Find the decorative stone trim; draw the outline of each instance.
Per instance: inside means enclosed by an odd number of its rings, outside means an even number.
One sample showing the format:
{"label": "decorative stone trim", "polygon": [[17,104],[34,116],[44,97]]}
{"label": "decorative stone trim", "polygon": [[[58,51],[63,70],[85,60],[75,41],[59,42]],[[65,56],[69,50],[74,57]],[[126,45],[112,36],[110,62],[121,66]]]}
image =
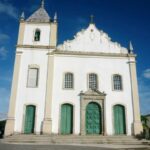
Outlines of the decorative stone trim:
{"label": "decorative stone trim", "polygon": [[18,42],[17,43],[19,44],[23,44],[24,37],[25,27],[25,22],[24,21],[20,21],[19,31],[18,38]]}
{"label": "decorative stone trim", "polygon": [[50,55],[48,55],[48,60],[47,71],[48,69],[47,74],[47,81],[46,90],[45,105],[45,112],[44,117],[42,130],[43,134],[51,134],[52,132],[52,120],[51,116],[52,110],[52,91],[53,85],[52,87],[53,82],[53,78],[54,66],[54,57]]}
{"label": "decorative stone trim", "polygon": [[86,135],[86,129],[85,125],[86,121],[85,122],[86,118],[86,109],[87,105],[91,102],[95,102],[99,104],[101,107],[101,118],[102,116],[101,120],[102,130],[102,135],[106,135],[105,130],[105,121],[104,102],[106,95],[104,92],[102,94],[100,91],[96,90],[88,90],[88,91],[84,93],[81,90],[80,97],[80,108],[81,116],[80,120],[81,118],[80,122],[81,126],[80,124],[80,131],[81,135]]}
{"label": "decorative stone trim", "polygon": [[95,52],[91,52],[77,51],[69,51],[65,50],[67,51],[58,50],[54,50],[54,51],[48,53],[53,54],[68,55],[73,55],[88,56],[100,56],[115,57],[136,57],[136,55],[135,54],[131,54],[117,53],[109,53]]}
{"label": "decorative stone trim", "polygon": [[15,47],[20,48],[29,48],[42,49],[50,49],[48,50],[52,49],[56,49],[56,46],[50,46],[36,45],[18,45]]}
{"label": "decorative stone trim", "polygon": [[5,136],[8,136],[14,134],[15,120],[15,112],[16,106],[17,92],[18,88],[19,74],[20,70],[21,58],[21,54],[23,53],[16,53],[14,68],[13,78],[11,92],[10,100],[9,109],[8,116],[5,129]]}
{"label": "decorative stone trim", "polygon": [[140,117],[140,109],[139,102],[138,87],[137,81],[136,66],[136,62],[134,61],[130,61],[129,59],[129,65],[131,85],[132,95],[133,111],[133,134],[136,135],[141,135],[141,134],[143,131],[143,129]]}

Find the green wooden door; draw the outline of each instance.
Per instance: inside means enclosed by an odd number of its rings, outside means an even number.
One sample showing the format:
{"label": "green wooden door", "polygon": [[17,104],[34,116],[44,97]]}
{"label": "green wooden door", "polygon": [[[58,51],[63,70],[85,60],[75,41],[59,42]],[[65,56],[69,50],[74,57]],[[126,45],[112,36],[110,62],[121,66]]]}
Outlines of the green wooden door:
{"label": "green wooden door", "polygon": [[34,133],[34,129],[35,119],[35,106],[30,105],[26,107],[25,121],[24,132],[26,134]]}
{"label": "green wooden door", "polygon": [[120,105],[115,105],[114,108],[114,125],[115,133],[116,135],[121,134],[126,134],[126,130],[125,115],[125,111],[124,106]]}
{"label": "green wooden door", "polygon": [[71,134],[73,130],[73,106],[68,104],[64,104],[63,106],[62,104],[61,111],[61,134]]}
{"label": "green wooden door", "polygon": [[86,109],[86,133],[89,134],[100,134],[101,132],[101,110],[99,105],[95,103],[92,103],[88,104],[88,105]]}

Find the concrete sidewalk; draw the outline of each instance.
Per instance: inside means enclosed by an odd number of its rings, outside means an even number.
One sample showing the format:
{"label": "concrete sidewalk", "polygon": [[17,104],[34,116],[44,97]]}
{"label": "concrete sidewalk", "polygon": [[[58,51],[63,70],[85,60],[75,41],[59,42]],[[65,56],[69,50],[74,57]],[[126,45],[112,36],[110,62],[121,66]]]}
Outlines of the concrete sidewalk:
{"label": "concrete sidewalk", "polygon": [[[69,145],[75,146],[79,146],[94,147],[106,148],[117,149],[133,149],[131,150],[136,149],[142,149],[140,148],[145,149],[143,148],[148,149],[150,150],[150,146],[148,145],[123,145],[109,144],[86,144],[88,145],[82,144],[71,144]],[[62,144],[65,145],[67,144]]]}

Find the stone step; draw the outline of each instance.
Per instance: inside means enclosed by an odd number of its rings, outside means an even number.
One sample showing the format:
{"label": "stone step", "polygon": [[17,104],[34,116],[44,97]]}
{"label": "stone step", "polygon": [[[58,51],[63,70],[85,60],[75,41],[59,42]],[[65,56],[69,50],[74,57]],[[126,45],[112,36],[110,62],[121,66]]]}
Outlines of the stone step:
{"label": "stone step", "polygon": [[111,138],[116,139],[114,138],[119,139],[136,139],[134,137],[130,136],[79,136],[67,135],[69,136],[65,135],[64,136],[62,135],[58,136],[60,135],[12,135],[14,136],[9,136],[5,138],[49,138],[53,137],[58,138],[67,138],[65,139],[70,138],[68,139],[73,138],[71,139],[79,138],[77,139],[82,138],[80,139],[85,138],[97,138],[101,139],[106,138]]}
{"label": "stone step", "polygon": [[138,140],[135,138],[131,136],[94,136],[88,135],[90,136],[86,136],[66,135],[15,135],[7,137],[2,141],[5,143],[36,143],[41,144],[65,144],[63,143],[72,144],[115,144],[132,145],[139,145],[143,144],[143,141]]}

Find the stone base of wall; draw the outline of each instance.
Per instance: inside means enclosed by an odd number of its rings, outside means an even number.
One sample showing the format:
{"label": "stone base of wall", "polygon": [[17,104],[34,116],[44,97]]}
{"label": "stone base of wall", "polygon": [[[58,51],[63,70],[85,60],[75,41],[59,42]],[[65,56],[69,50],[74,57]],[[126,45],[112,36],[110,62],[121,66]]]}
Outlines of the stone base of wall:
{"label": "stone base of wall", "polygon": [[42,133],[45,134],[51,134],[52,132],[52,120],[50,119],[44,119],[43,124]]}
{"label": "stone base of wall", "polygon": [[139,121],[140,122],[135,122],[133,123],[133,127],[134,135],[136,136],[137,135],[141,135],[143,131],[142,123]]}
{"label": "stone base of wall", "polygon": [[15,119],[13,118],[8,118],[6,122],[5,131],[4,136],[8,136],[14,134],[14,129]]}

